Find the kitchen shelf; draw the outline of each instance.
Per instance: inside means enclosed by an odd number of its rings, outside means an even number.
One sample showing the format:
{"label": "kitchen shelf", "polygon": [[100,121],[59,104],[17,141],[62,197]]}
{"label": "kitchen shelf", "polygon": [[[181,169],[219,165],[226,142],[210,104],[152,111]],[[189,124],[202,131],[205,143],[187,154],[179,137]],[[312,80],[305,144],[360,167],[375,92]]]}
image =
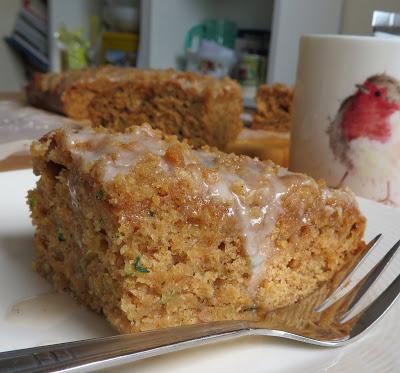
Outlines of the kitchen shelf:
{"label": "kitchen shelf", "polygon": [[288,84],[294,84],[298,50],[298,43],[301,35],[311,33],[339,34],[341,20],[342,0],[245,0],[143,0],[141,10],[141,22],[139,56],[139,66],[144,67],[158,68],[177,67],[183,53],[183,42],[186,32],[194,25],[199,23],[205,19],[216,18],[234,20],[240,28],[271,30],[270,51],[268,58],[267,79],[268,83],[279,81]]}
{"label": "kitchen shelf", "polygon": [[[267,79],[268,83],[279,81],[289,84],[294,84],[297,61],[298,43],[301,35],[309,33],[327,33],[334,34],[339,33],[341,20],[342,0],[234,0],[141,0],[140,33],[138,66],[145,68],[177,68],[183,56],[184,50],[183,46],[185,34],[192,26],[210,18],[227,19],[235,21],[240,28],[265,30],[271,32],[270,49],[268,58]],[[48,0],[50,36],[63,24],[69,28],[74,29],[81,28],[88,37],[89,21],[89,16],[95,14],[101,15],[102,0]],[[60,67],[60,62],[54,38],[50,38],[50,63],[52,71],[58,71]]]}

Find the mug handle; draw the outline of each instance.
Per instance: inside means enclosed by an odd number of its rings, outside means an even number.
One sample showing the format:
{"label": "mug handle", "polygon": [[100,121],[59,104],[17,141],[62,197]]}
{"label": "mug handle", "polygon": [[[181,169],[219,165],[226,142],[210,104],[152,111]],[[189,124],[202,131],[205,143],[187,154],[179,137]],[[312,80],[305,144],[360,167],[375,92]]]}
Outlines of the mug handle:
{"label": "mug handle", "polygon": [[191,28],[187,33],[185,39],[185,50],[187,50],[191,48],[192,46],[193,39],[197,37],[201,40],[203,39],[205,33],[205,29],[204,25],[200,24]]}

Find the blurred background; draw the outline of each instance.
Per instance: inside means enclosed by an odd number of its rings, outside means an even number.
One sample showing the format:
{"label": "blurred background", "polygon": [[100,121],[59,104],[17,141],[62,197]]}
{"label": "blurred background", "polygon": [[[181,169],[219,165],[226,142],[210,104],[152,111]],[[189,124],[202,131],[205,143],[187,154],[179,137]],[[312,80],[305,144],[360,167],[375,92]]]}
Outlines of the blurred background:
{"label": "blurred background", "polygon": [[148,68],[172,68],[199,72],[217,77],[229,75],[240,82],[244,99],[253,97],[259,84],[279,82],[292,85],[295,81],[299,36],[306,33],[372,35],[371,19],[373,10],[400,12],[400,0],[226,0],[53,0],[1,0],[0,5],[0,71],[0,91],[18,91],[34,71],[58,71],[107,64]]}

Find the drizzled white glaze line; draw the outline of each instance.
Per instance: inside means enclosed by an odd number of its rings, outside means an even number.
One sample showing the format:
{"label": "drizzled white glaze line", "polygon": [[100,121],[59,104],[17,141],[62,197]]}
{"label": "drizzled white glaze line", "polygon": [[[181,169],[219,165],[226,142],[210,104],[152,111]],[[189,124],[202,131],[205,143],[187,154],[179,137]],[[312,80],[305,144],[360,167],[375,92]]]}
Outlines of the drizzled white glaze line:
{"label": "drizzled white glaze line", "polygon": [[[70,130],[65,130],[64,146],[71,151],[72,156],[80,160],[84,167],[88,167],[97,161],[101,162],[103,170],[103,179],[105,182],[112,181],[117,174],[127,174],[131,168],[135,166],[146,153],[151,153],[158,156],[162,156],[165,154],[167,147],[166,143],[154,136],[149,126],[138,127],[130,134],[118,134],[112,135],[104,133],[96,133],[92,129],[86,128],[78,131]],[[164,160],[160,160],[160,165],[164,170],[168,170],[168,166]]]}
{"label": "drizzled white glaze line", "polygon": [[[225,201],[231,202],[233,206],[230,212],[230,216],[237,215],[238,225],[244,238],[245,249],[251,262],[252,272],[249,285],[249,291],[252,296],[256,295],[258,285],[260,281],[264,276],[267,271],[267,262],[277,249],[274,243],[269,237],[272,234],[277,222],[283,211],[281,204],[282,198],[294,184],[302,184],[315,183],[312,179],[308,178],[303,175],[294,175],[286,171],[278,172],[278,175],[268,174],[262,173],[253,163],[253,167],[249,167],[247,171],[247,176],[241,177],[232,174],[225,171],[219,173],[220,179],[217,184],[212,185],[208,185],[208,195],[219,198]],[[232,189],[232,184],[242,184],[243,195],[236,194]],[[288,177],[295,176],[295,180],[284,180]]]}

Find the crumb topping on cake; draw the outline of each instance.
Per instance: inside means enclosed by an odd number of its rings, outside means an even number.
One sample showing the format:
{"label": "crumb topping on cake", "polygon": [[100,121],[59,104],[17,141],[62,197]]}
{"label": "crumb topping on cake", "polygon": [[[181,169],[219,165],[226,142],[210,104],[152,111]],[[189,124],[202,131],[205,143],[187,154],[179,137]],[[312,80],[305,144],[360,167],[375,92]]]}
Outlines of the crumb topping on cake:
{"label": "crumb topping on cake", "polygon": [[71,70],[62,74],[58,73],[47,73],[48,80],[43,81],[42,86],[44,90],[48,91],[52,90],[56,87],[60,90],[64,90],[70,87],[81,84],[91,84],[102,79],[111,83],[116,83],[128,81],[133,79],[146,82],[157,79],[161,82],[174,82],[181,85],[184,89],[193,89],[200,93],[207,89],[212,88],[209,93],[221,94],[225,90],[231,90],[230,79],[221,80],[226,84],[222,87],[219,81],[207,76],[202,76],[199,80],[198,75],[190,72],[177,72],[173,69],[157,70],[151,69],[145,70],[133,68],[122,68],[114,66],[105,66],[97,68],[89,68],[81,70]]}

